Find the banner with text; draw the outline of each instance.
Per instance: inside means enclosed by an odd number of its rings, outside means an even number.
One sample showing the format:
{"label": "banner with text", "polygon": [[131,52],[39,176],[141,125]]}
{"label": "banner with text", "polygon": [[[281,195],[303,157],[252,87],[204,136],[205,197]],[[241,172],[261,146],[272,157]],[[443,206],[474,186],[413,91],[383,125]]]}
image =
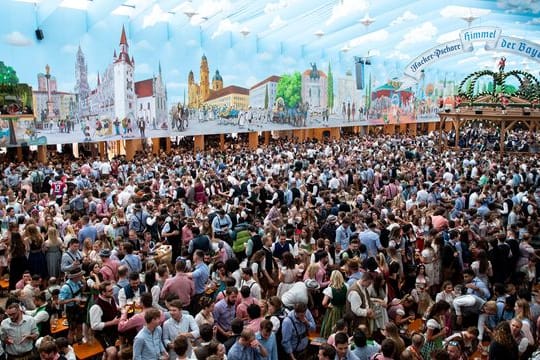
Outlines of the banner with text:
{"label": "banner with text", "polygon": [[460,55],[474,51],[473,43],[483,42],[485,50],[510,52],[540,62],[540,45],[533,42],[518,38],[502,35],[502,30],[497,27],[475,27],[466,29],[461,31],[459,39],[453,40],[436,46],[426,51],[411,61],[405,68],[404,74],[417,80],[421,79],[423,70],[437,61],[452,56]]}

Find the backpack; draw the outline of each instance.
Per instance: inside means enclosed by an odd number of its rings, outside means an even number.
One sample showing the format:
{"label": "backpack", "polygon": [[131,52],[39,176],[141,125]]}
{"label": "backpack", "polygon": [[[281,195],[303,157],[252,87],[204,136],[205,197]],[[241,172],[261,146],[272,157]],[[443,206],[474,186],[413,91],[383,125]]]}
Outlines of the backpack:
{"label": "backpack", "polygon": [[381,245],[386,248],[388,246],[390,238],[390,231],[386,228],[382,228],[381,230],[380,237],[379,237]]}
{"label": "backpack", "polygon": [[240,253],[245,251],[246,245],[248,241],[251,237],[251,233],[250,232],[247,228],[243,227],[237,227],[234,232],[233,235],[233,244],[232,248],[235,253]]}
{"label": "backpack", "polygon": [[38,170],[36,170],[32,172],[31,177],[31,181],[33,185],[37,186],[39,185],[40,187],[44,180],[44,176],[42,172]]}
{"label": "backpack", "polygon": [[[279,325],[278,329],[275,334],[278,352],[278,359],[283,359],[287,358],[287,355],[283,347],[283,343],[282,326],[284,320],[287,316],[288,315],[284,312],[286,311],[281,310],[279,314],[275,315],[277,317],[279,321]],[[267,318],[269,319],[272,317],[270,316]]]}

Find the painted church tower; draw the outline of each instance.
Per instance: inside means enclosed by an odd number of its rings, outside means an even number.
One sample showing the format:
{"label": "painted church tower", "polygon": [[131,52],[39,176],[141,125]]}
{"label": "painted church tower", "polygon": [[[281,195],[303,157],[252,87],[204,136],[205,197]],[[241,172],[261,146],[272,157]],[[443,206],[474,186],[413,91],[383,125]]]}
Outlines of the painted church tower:
{"label": "painted church tower", "polygon": [[126,36],[124,27],[123,26],[120,41],[120,51],[113,64],[114,78],[114,113],[120,120],[126,117],[134,121],[136,120],[135,114],[136,100],[134,82],[134,58],[129,56],[129,47]]}
{"label": "painted church tower", "polygon": [[87,66],[84,54],[79,46],[76,56],[75,75],[76,83],[74,91],[77,97],[77,117],[81,119],[89,114],[89,109],[87,100],[90,90],[88,82],[88,73]]}
{"label": "painted church tower", "polygon": [[201,60],[200,71],[200,89],[201,101],[204,103],[208,98],[210,94],[209,70],[207,59],[205,55],[203,55]]}
{"label": "painted church tower", "polygon": [[188,107],[191,108],[198,108],[200,104],[199,99],[199,87],[197,83],[195,82],[194,75],[193,71],[190,71],[188,77]]}
{"label": "painted church tower", "polygon": [[219,72],[219,70],[216,70],[215,74],[212,80],[212,90],[216,91],[222,89],[223,87],[223,79]]}

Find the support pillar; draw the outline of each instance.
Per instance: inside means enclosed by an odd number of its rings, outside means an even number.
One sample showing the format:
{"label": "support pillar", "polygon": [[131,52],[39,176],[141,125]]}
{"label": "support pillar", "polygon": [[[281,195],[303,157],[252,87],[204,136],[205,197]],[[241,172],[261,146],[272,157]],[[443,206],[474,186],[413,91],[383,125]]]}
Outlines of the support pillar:
{"label": "support pillar", "polygon": [[264,144],[265,146],[269,145],[271,137],[271,131],[265,131],[263,132],[264,136]]}
{"label": "support pillar", "polygon": [[319,140],[317,141],[322,141],[324,137],[324,133],[325,129],[327,131],[329,130],[322,128],[317,128],[313,129],[313,138]]}
{"label": "support pillar", "polygon": [[16,149],[16,153],[17,161],[20,162],[23,160],[23,150],[21,146],[18,146]]}
{"label": "support pillar", "polygon": [[415,122],[408,124],[408,128],[409,134],[415,136],[417,131],[417,123]]}
{"label": "support pillar", "polygon": [[395,133],[395,124],[388,124],[384,125],[384,130],[383,128],[384,134],[390,135],[394,135]]}
{"label": "support pillar", "polygon": [[195,136],[194,137],[194,150],[195,152],[200,151],[204,151],[205,146],[204,141],[204,135],[197,135]]}
{"label": "support pillar", "polygon": [[153,138],[152,141],[152,154],[157,155],[159,155],[160,151],[160,139],[158,138]]}
{"label": "support pillar", "polygon": [[98,149],[100,160],[104,160],[107,159],[108,155],[107,150],[107,143],[104,141],[102,141],[98,143]]}
{"label": "support pillar", "polygon": [[219,135],[220,137],[220,150],[223,151],[225,150],[225,134],[221,134]]}
{"label": "support pillar", "polygon": [[436,122],[431,122],[427,123],[427,129],[428,133],[432,132],[436,130],[437,124]]}
{"label": "support pillar", "polygon": [[459,120],[455,120],[455,122],[453,122],[453,125],[455,125],[455,144],[454,144],[457,149],[459,147],[460,131],[460,125]]}
{"label": "support pillar", "polygon": [[259,144],[258,143],[258,133],[256,132],[251,132],[248,134],[249,138],[249,148],[252,149],[257,149]]}
{"label": "support pillar", "polygon": [[297,137],[298,142],[303,142],[305,138],[305,134],[303,129],[299,129],[297,130],[293,130],[293,135],[296,139]]}
{"label": "support pillar", "polygon": [[125,141],[125,146],[126,158],[128,161],[133,159],[137,151],[142,149],[142,145],[141,144],[140,139],[129,139]]}
{"label": "support pillar", "polygon": [[47,162],[47,146],[45,145],[39,145],[38,148],[38,152],[37,157],[39,162],[43,164],[46,164]]}
{"label": "support pillar", "polygon": [[399,127],[399,131],[401,135],[406,135],[407,133],[407,124],[401,123]]}
{"label": "support pillar", "polygon": [[166,147],[165,150],[167,154],[170,154],[171,152],[171,147],[172,147],[171,143],[171,139],[170,137],[166,137],[165,146]]}
{"label": "support pillar", "polygon": [[338,127],[334,128],[331,128],[330,131],[330,138],[334,140],[340,140],[340,128]]}

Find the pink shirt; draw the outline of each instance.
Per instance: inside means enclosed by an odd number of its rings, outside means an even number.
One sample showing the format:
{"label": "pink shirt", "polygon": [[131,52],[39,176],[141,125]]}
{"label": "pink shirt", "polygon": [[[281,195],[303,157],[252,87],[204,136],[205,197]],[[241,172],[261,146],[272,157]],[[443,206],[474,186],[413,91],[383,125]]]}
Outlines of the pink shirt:
{"label": "pink shirt", "polygon": [[[129,330],[134,329],[138,332],[147,324],[144,318],[145,312],[143,311],[140,313],[136,314],[129,319],[127,319],[127,315],[123,315],[118,325],[118,332],[124,332]],[[161,314],[160,323],[163,324],[166,320],[165,316],[162,311]]]}
{"label": "pink shirt", "polygon": [[193,280],[189,279],[186,274],[182,273],[177,273],[175,276],[166,280],[163,286],[160,297],[163,299],[170,293],[177,294],[179,298],[184,306],[188,306],[190,303],[195,290]]}
{"label": "pink shirt", "polygon": [[[248,318],[247,309],[248,306],[252,304],[257,304],[258,306],[258,300],[252,297],[249,297],[245,299],[242,299],[240,303],[237,305],[236,310],[236,317],[243,320]],[[258,331],[259,329],[255,330]]]}
{"label": "pink shirt", "polygon": [[194,238],[191,228],[189,226],[185,225],[182,229],[182,238],[185,245],[188,245],[190,241]]}
{"label": "pink shirt", "polygon": [[247,329],[251,329],[254,333],[258,333],[256,332],[260,331],[260,324],[263,319],[261,316],[260,318],[254,319],[248,322],[248,324],[243,328]]}
{"label": "pink shirt", "polygon": [[115,281],[115,283],[118,279],[118,261],[114,260],[109,260],[105,262],[104,262],[100,270],[100,272],[103,276],[103,280]]}

